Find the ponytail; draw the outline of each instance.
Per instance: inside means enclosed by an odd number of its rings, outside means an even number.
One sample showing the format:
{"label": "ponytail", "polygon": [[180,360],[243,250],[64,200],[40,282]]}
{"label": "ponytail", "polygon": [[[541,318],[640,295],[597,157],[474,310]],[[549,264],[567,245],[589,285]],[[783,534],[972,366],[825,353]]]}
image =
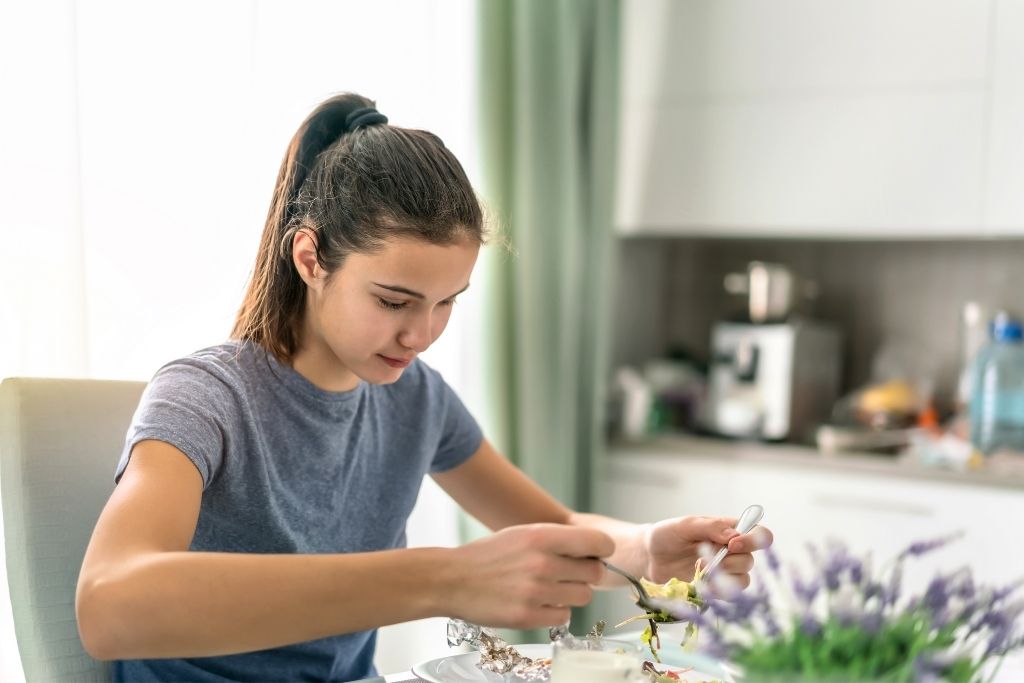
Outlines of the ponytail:
{"label": "ponytail", "polygon": [[257,342],[284,362],[290,359],[299,348],[306,287],[292,263],[292,240],[298,229],[310,229],[317,237],[317,260],[329,275],[341,266],[348,253],[373,251],[391,236],[412,235],[437,244],[448,244],[465,237],[484,242],[481,208],[461,165],[437,137],[427,132],[384,125],[388,119],[375,110],[373,101],[355,94],[341,94],[324,101],[306,118],[292,138],[279,171],[251,277],[231,334],[232,338]]}

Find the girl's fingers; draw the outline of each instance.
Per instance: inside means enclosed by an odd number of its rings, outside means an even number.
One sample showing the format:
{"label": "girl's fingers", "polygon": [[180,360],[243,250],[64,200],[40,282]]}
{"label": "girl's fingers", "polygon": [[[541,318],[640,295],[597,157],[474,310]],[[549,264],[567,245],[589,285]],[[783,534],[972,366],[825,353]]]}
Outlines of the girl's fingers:
{"label": "girl's fingers", "polygon": [[754,558],[752,554],[748,553],[741,553],[733,554],[729,553],[724,559],[718,568],[731,574],[742,574],[749,573],[754,565]]}
{"label": "girl's fingers", "polygon": [[736,536],[728,540],[729,553],[751,552],[768,547],[773,544],[773,533],[766,527],[758,526],[746,534]]}

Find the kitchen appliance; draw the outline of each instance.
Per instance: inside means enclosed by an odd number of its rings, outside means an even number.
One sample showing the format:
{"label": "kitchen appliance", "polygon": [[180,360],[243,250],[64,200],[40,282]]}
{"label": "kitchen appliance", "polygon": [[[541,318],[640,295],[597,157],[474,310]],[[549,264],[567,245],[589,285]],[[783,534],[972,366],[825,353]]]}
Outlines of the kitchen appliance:
{"label": "kitchen appliance", "polygon": [[802,278],[785,265],[760,261],[752,261],[748,264],[746,273],[731,273],[725,276],[723,285],[728,293],[746,296],[746,315],[750,322],[759,323],[783,322],[792,314],[803,311],[807,302],[817,297],[819,288],[815,282]]}
{"label": "kitchen appliance", "polygon": [[777,440],[812,441],[815,428],[827,419],[838,395],[840,376],[840,336],[837,330],[824,322],[791,316],[787,322],[763,324],[740,322],[719,322],[713,327],[709,371],[709,391],[704,413],[703,425],[711,431],[727,436]]}

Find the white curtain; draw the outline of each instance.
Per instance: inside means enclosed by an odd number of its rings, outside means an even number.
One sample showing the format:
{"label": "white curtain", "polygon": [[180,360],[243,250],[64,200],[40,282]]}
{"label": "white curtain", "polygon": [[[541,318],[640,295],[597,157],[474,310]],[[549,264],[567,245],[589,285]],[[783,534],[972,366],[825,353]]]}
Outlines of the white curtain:
{"label": "white curtain", "polygon": [[[147,379],[163,362],[226,339],[246,282],[279,164],[293,130],[320,100],[336,91],[353,91],[375,98],[394,124],[436,131],[477,178],[474,10],[473,0],[294,1],[186,0],[141,3],[128,0],[0,0],[0,351],[0,375]],[[478,287],[461,300],[448,332],[427,356],[477,413],[479,390],[472,383],[480,349],[471,343],[480,299]],[[410,543],[455,544],[453,510],[438,490],[426,486],[410,528]],[[20,679],[7,593],[0,594],[0,680]],[[426,653],[405,630],[400,658],[383,635],[380,663],[383,670],[395,670]],[[428,637],[443,645],[443,631],[435,625]]]}

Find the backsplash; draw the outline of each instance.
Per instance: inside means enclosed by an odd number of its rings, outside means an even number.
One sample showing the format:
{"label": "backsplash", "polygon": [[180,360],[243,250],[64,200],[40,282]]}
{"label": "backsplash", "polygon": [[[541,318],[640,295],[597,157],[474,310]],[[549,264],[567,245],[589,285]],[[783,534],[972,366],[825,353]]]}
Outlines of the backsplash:
{"label": "backsplash", "polygon": [[633,238],[620,241],[614,322],[615,327],[614,364],[638,364],[671,348],[683,348],[702,359],[707,359],[712,323],[743,308],[744,299],[725,293],[722,282],[728,272],[744,272],[750,260],[779,262],[818,284],[820,293],[808,310],[814,317],[834,323],[843,334],[843,391],[857,386],[869,378],[873,358],[882,344],[891,341],[910,348],[916,360],[935,377],[937,396],[941,405],[952,397],[959,368],[960,318],[964,302],[976,301],[989,310],[1003,308],[1024,315],[1024,290],[1019,279],[1024,272],[1024,240],[859,242],[786,240],[724,240],[677,238]]}

